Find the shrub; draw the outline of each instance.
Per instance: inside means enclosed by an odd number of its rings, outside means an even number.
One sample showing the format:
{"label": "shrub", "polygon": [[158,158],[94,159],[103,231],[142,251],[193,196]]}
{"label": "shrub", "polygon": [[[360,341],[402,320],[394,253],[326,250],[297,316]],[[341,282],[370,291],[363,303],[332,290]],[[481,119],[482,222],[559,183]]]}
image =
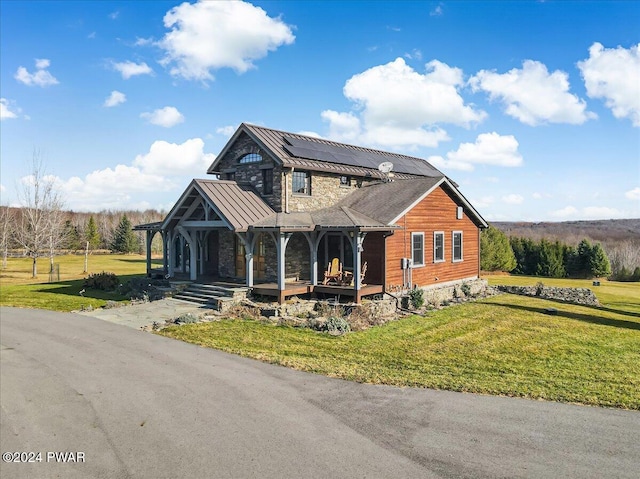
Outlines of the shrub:
{"label": "shrub", "polygon": [[350,331],[350,326],[348,322],[345,318],[337,316],[331,316],[326,323],[326,327],[329,334],[340,335],[346,333]]}
{"label": "shrub", "polygon": [[541,281],[537,282],[535,286],[536,290],[536,296],[541,296],[542,292],[543,292],[544,286],[543,282],[539,282]]}
{"label": "shrub", "polygon": [[85,278],[83,283],[83,287],[87,289],[96,289],[106,291],[113,291],[118,287],[120,283],[118,277],[114,273],[106,272],[102,272],[100,273],[92,274]]}
{"label": "shrub", "polygon": [[414,309],[420,309],[424,304],[424,291],[420,288],[414,288],[409,291],[409,296],[411,304]]}
{"label": "shrub", "polygon": [[180,323],[189,324],[198,322],[198,317],[191,313],[186,313],[181,315],[173,321],[175,322],[173,323]]}
{"label": "shrub", "polygon": [[462,283],[462,284],[460,287],[461,291],[463,292],[465,296],[470,296],[471,291],[471,287],[466,283]]}

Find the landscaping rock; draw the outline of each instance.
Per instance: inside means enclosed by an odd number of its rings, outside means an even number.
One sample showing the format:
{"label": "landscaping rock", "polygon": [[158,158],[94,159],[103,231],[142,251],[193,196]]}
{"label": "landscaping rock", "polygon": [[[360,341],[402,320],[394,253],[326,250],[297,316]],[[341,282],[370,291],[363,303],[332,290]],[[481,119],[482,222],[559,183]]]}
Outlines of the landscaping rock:
{"label": "landscaping rock", "polygon": [[593,291],[587,288],[570,288],[539,286],[519,286],[497,285],[496,288],[500,291],[508,293],[536,297],[579,305],[594,306],[599,307],[601,306]]}

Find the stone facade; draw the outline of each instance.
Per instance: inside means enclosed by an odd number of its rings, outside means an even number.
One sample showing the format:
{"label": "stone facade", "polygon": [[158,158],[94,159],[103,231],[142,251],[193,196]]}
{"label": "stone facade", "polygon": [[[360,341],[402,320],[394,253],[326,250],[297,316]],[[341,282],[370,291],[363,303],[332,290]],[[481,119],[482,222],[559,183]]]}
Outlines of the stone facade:
{"label": "stone facade", "polygon": [[515,286],[499,285],[495,288],[503,292],[514,294],[536,297],[579,305],[594,306],[598,307],[601,306],[593,291],[587,288],[567,288],[539,286]]}
{"label": "stone facade", "polygon": [[[247,135],[242,133],[218,163],[217,170],[221,172],[221,179],[234,179],[240,183],[248,183],[255,187],[269,205],[277,212],[286,211],[288,198],[288,212],[298,212],[316,210],[334,205],[354,190],[366,183],[379,180],[349,177],[349,185],[341,185],[340,180],[341,175],[337,174],[309,171],[311,178],[311,195],[293,194],[292,173],[284,170],[266,151],[261,148]],[[263,169],[273,169],[273,192],[269,194],[264,194]],[[249,153],[257,153],[262,157],[262,161],[257,163],[239,163],[240,159]],[[288,190],[288,195],[284,192],[285,185]]]}
{"label": "stone facade", "polygon": [[[265,201],[277,212],[282,212],[282,169],[265,150],[261,149],[250,137],[243,133],[226,153],[219,163],[217,168],[221,173],[221,179],[233,179],[239,183],[245,183],[250,184],[255,187]],[[273,186],[272,193],[266,194],[264,190],[263,177],[263,170],[268,169],[273,170]],[[262,162],[241,164],[239,160],[246,155],[253,153],[259,154],[262,158]]]}
{"label": "stone facade", "polygon": [[[349,177],[350,185],[341,185],[340,182],[341,175],[319,172],[308,172],[311,176],[311,195],[294,194],[292,190],[293,185],[291,172],[285,176],[286,186],[288,190],[289,212],[305,212],[315,210],[332,206],[338,202],[368,181],[361,178],[355,178]],[[286,197],[283,197],[283,211],[286,207]]]}

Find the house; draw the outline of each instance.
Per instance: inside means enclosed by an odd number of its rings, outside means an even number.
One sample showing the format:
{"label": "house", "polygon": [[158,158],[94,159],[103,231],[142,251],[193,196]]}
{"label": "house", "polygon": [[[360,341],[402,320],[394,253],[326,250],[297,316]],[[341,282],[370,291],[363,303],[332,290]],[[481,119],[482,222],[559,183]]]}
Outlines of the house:
{"label": "house", "polygon": [[[394,292],[403,288],[445,285],[478,278],[480,231],[488,225],[478,212],[461,193],[454,182],[423,159],[242,123],[207,171],[212,179],[194,179],[162,222],[137,226],[138,230],[147,230],[147,252],[155,234],[161,234],[164,247],[162,274],[168,277],[186,275],[193,281],[241,280],[256,293],[273,296],[282,302],[289,296],[308,293],[341,295],[359,302],[363,296]],[[337,284],[323,284],[325,271],[333,258],[338,258],[344,274],[351,280]],[[149,275],[154,274],[148,252],[147,267]]]}

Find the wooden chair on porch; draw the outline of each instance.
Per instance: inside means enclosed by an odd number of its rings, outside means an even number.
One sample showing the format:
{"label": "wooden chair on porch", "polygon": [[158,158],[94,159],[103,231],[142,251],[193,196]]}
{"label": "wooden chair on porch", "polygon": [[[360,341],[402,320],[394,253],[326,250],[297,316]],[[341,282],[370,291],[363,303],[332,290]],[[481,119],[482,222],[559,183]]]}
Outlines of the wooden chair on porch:
{"label": "wooden chair on porch", "polygon": [[[352,273],[348,271],[346,273],[345,271],[341,284],[344,285],[353,285],[353,273]],[[361,265],[360,282],[361,286],[365,285],[364,284],[364,279],[366,274],[367,268],[367,263],[366,261]]]}
{"label": "wooden chair on porch", "polygon": [[334,284],[338,285],[341,284],[343,277],[342,265],[338,258],[333,258],[333,260],[328,264],[327,269],[324,273],[323,285]]}

